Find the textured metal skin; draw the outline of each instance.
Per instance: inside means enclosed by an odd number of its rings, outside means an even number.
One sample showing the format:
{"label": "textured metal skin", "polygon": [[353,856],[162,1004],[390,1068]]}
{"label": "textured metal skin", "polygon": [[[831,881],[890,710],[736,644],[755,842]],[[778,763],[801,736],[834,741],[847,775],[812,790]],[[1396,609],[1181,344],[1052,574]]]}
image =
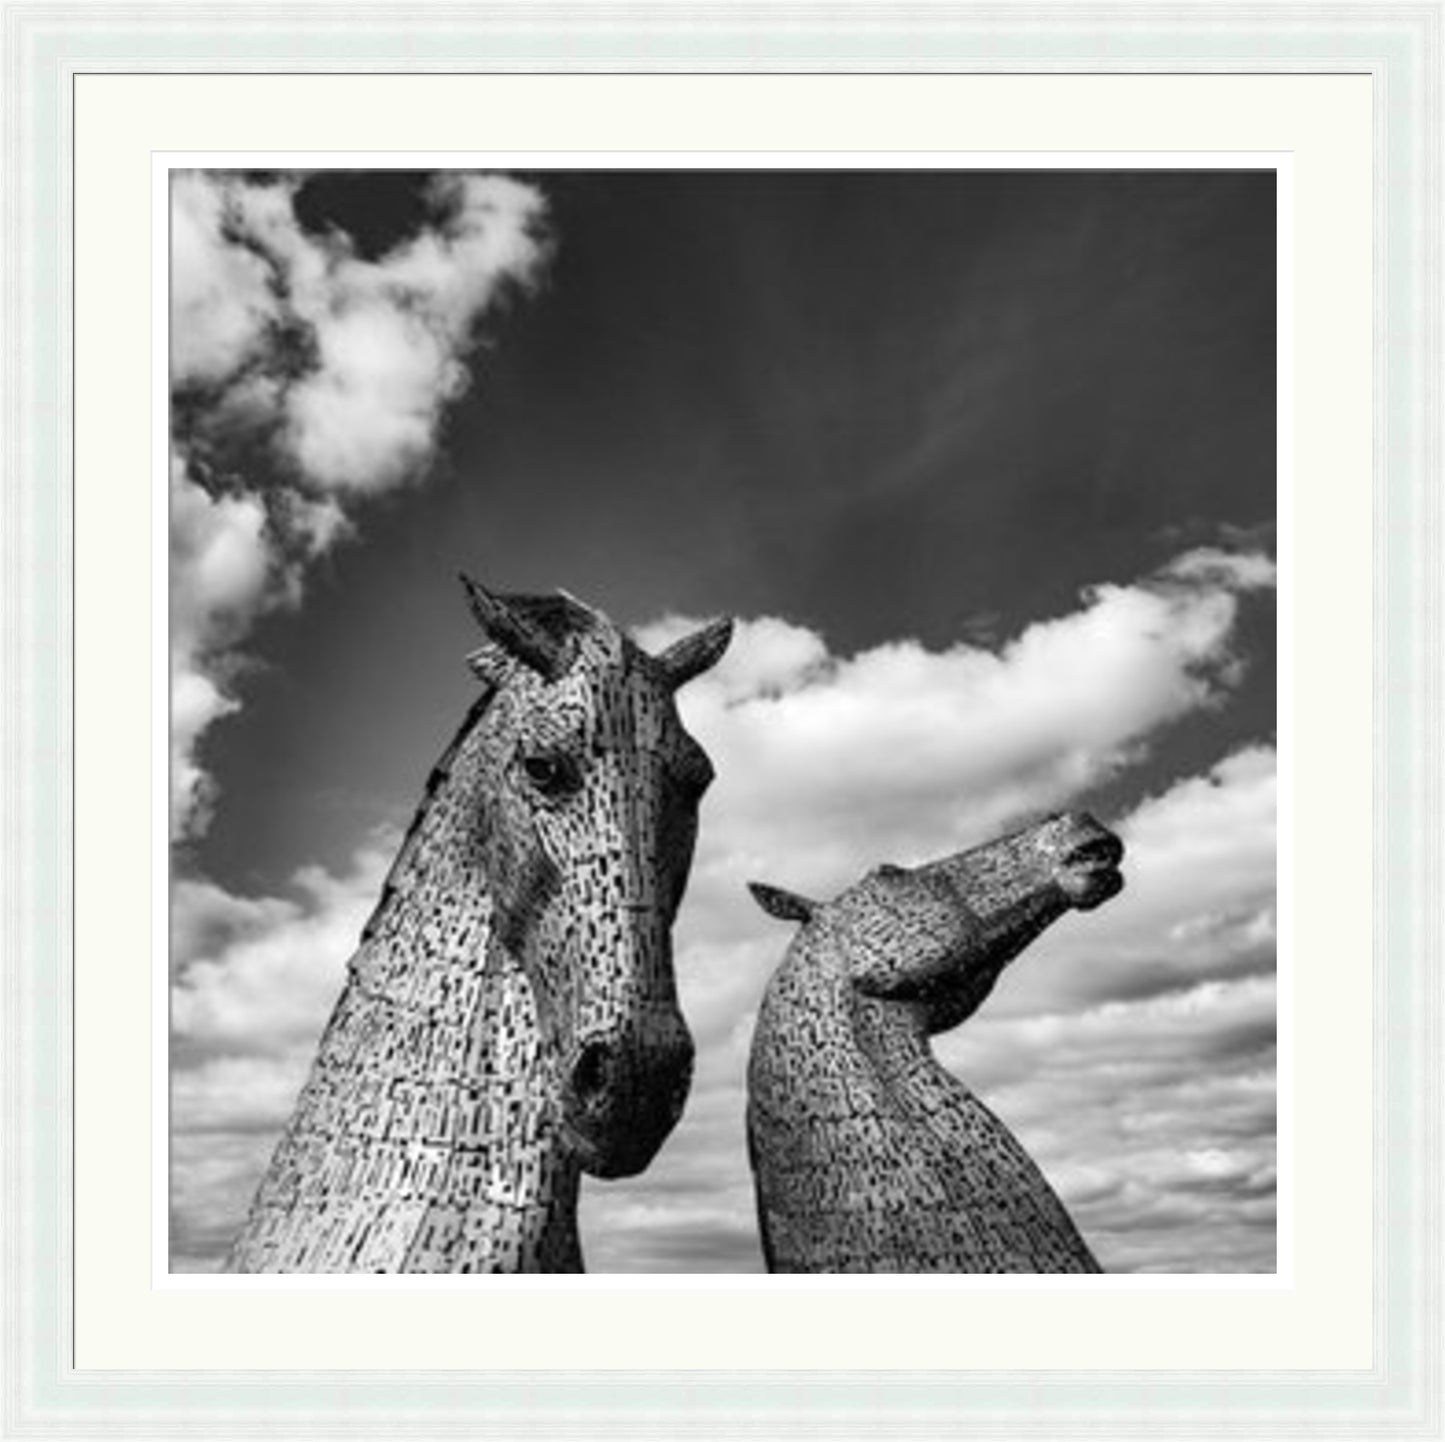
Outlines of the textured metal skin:
{"label": "textured metal skin", "polygon": [[774,915],[804,923],[761,1002],[749,1067],[748,1137],[764,1251],[769,1270],[779,1272],[1097,1272],[1099,1266],[1043,1174],[1000,1120],[934,1059],[928,1038],[963,1022],[985,999],[1005,966],[1067,909],[1095,907],[1120,890],[1121,843],[1089,816],[1061,815],[990,844],[916,868],[880,867],[830,903],[817,904],[768,887],[753,888],[761,904]]}
{"label": "textured metal skin", "polygon": [[[566,597],[472,597],[484,627],[497,603],[513,613],[468,660],[486,688],[436,768],[359,945],[307,1082],[226,1264],[239,1272],[502,1272],[582,1270],[575,1212],[580,1174],[627,1176],[646,1167],[680,1116],[690,1081],[693,1044],[676,1002],[670,931],[690,870],[698,805],[712,766],[678,719],[672,691],[726,648],[728,625],[711,626],[658,658],[645,655],[603,617]],[[523,626],[549,635],[556,650],[539,647]]]}

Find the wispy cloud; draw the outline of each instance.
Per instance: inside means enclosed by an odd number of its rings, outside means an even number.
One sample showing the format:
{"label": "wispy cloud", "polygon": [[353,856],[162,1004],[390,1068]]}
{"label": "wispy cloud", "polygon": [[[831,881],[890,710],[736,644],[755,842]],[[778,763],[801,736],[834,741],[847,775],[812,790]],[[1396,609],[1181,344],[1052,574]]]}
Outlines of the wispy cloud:
{"label": "wispy cloud", "polygon": [[486,317],[514,288],[534,282],[545,259],[542,198],[535,189],[505,177],[459,173],[440,174],[430,185],[428,225],[375,260],[362,256],[343,232],[314,233],[300,224],[295,202],[304,177],[252,178],[238,172],[179,173],[173,180],[171,294],[172,829],[178,838],[200,834],[208,823],[214,788],[199,755],[200,739],[218,719],[239,709],[244,642],[260,614],[298,601],[307,567],[354,528],[364,499],[422,478],[435,453],[444,412],[469,386],[467,359]]}
{"label": "wispy cloud", "polygon": [[[1197,549],[1143,580],[1095,586],[1069,614],[1036,623],[996,647],[966,643],[938,652],[904,640],[851,656],[833,655],[824,636],[774,617],[743,622],[723,664],[680,694],[684,718],[715,761],[719,778],[704,804],[699,852],[676,935],[682,1004],[699,1042],[695,1085],[681,1128],[642,1179],[586,1187],[583,1216],[592,1270],[743,1270],[760,1268],[743,1136],[744,1071],[757,1000],[789,937],[755,908],[743,886],[755,877],[828,894],[880,860],[916,861],[989,837],[1027,814],[1062,805],[1140,760],[1170,722],[1224,702],[1243,671],[1233,638],[1247,593],[1273,583],[1273,567],[1257,554]],[[1100,912],[1064,920],[1013,967],[983,1013],[942,1044],[944,1058],[1001,1111],[1046,1165],[1110,1267],[1238,1270],[1267,1266],[1272,1246],[1274,754],[1261,744],[1235,750],[1205,776],[1182,779],[1119,821],[1129,844],[1127,892]],[[306,872],[293,899],[237,898],[200,886],[176,892],[176,1208],[183,1264],[204,1265],[236,1224],[287,1112],[380,878],[387,846],[378,843],[339,878]],[[675,618],[644,629],[643,641],[656,648],[688,624]]]}

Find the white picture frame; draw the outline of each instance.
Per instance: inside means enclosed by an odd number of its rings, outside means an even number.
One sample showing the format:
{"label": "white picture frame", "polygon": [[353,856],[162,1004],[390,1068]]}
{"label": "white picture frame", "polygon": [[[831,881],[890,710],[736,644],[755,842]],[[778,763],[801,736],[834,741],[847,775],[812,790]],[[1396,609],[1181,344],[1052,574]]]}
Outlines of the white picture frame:
{"label": "white picture frame", "polygon": [[[1440,759],[1440,4],[1029,6],[632,7],[596,1],[580,6],[5,6],[5,622],[5,1435],[232,1434],[417,1436],[1108,1435],[1440,1435]],[[351,84],[433,85],[437,78],[494,80],[501,150],[560,148],[587,116],[580,100],[539,101],[547,78],[635,85],[597,137],[668,121],[663,144],[755,148],[742,119],[699,97],[692,130],[681,103],[725,79],[836,77],[891,97],[871,118],[881,151],[960,110],[962,91],[908,119],[906,97],[950,76],[1048,85],[1062,113],[1087,78],[1146,83],[1158,104],[1115,107],[1137,150],[1161,147],[1167,92],[1207,80],[1353,78],[1366,97],[1363,204],[1336,233],[1298,228],[1311,256],[1369,250],[1370,301],[1315,331],[1339,347],[1341,393],[1370,398],[1351,452],[1368,463],[1339,477],[1301,540],[1300,594],[1340,661],[1341,693],[1285,698],[1319,718],[1317,781],[1337,753],[1339,796],[1316,797],[1342,829],[1298,861],[1295,908],[1330,903],[1333,954],[1310,963],[1348,977],[1339,1066],[1353,1080],[1340,1130],[1364,1139],[1336,1192],[1306,1194],[1359,1243],[1313,1348],[1229,1351],[1204,1297],[1197,1339],[1163,1323],[1110,1351],[1099,1300],[1075,1293],[814,1292],[787,1307],[783,1332],[753,1285],[696,1294],[660,1287],[499,1288],[484,1298],[507,1315],[476,1362],[419,1362],[418,1329],[455,1327],[479,1294],[388,1292],[371,1300],[407,1323],[294,1353],[262,1345],[289,1311],[315,1329],[364,1305],[356,1292],[125,1292],[126,1259],[152,1245],[131,1173],[148,1182],[149,1114],[99,1130],[83,1108],[99,1067],[148,1074],[164,1038],[124,1031],[110,986],[148,973],[153,880],[143,842],[127,854],[128,775],[149,793],[151,666],[138,660],[166,591],[145,508],[152,464],[147,363],[122,376],[116,355],[149,353],[145,337],[118,331],[92,262],[102,232],[118,291],[148,287],[154,237],[126,222],[82,171],[99,115],[148,178],[152,149],[278,149],[287,115],[247,99],[244,131],[225,130],[223,79],[336,95]],[[1057,1338],[1004,1364],[987,1337],[1026,1325],[1031,1306],[1074,1319],[1075,1353]],[[296,131],[298,151],[366,149],[338,106]],[[418,102],[389,116],[399,150],[457,145]],[[1331,611],[1326,560],[1338,556],[1337,596],[1367,604]],[[1318,1265],[1307,1250],[1283,1287],[1303,1289]],[[136,76],[173,86],[169,99],[141,102]],[[1309,1095],[1295,1096],[1306,1122],[1326,1126]],[[105,716],[106,754],[92,745],[97,717]],[[1297,415],[1301,436],[1333,419]],[[1038,146],[1020,118],[1015,147]]]}

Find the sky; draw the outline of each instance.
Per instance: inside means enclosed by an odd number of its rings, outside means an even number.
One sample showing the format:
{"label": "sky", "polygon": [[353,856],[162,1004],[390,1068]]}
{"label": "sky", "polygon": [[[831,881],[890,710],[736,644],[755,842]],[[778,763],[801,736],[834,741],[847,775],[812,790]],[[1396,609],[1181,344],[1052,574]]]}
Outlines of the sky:
{"label": "sky", "polygon": [[476,637],[454,577],[463,567],[497,590],[570,590],[654,647],[722,613],[740,622],[724,662],[679,694],[680,711],[718,769],[675,937],[680,1000],[699,1047],[694,1087],[681,1125],[643,1177],[583,1184],[582,1229],[589,1271],[762,1271],[743,1136],[744,1074],[756,1004],[791,935],[747,896],[749,879],[832,896],[880,861],[919,863],[1066,805],[1090,809],[1126,839],[1125,893],[1097,912],[1065,918],[1013,965],[983,1008],[935,1050],[1030,1147],[1108,1271],[1272,1271],[1275,1241],[1275,194],[1270,172],[364,172],[179,174],[172,187],[172,1266],[215,1267],[274,1147],[421,783],[475,694],[463,658]]}

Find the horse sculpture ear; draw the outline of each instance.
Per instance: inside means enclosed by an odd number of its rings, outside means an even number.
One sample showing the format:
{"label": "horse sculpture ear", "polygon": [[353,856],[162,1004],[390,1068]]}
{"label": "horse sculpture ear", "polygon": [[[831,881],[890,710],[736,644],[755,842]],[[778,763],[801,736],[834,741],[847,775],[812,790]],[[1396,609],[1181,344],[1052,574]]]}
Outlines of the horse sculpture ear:
{"label": "horse sculpture ear", "polygon": [[724,653],[732,637],[733,623],[732,618],[725,618],[709,624],[677,641],[656,658],[667,674],[671,686],[674,690],[714,666]]}
{"label": "horse sculpture ear", "polygon": [[[490,592],[463,573],[460,577],[473,615],[492,642],[508,655],[527,666],[548,681],[556,680],[565,668],[565,648],[544,629],[511,607],[500,597]],[[468,658],[471,667],[489,681],[498,679],[487,674],[485,653],[479,651]]]}
{"label": "horse sculpture ear", "polygon": [[748,888],[756,901],[765,912],[776,919],[807,923],[817,909],[817,903],[791,891],[756,882],[748,882]]}

